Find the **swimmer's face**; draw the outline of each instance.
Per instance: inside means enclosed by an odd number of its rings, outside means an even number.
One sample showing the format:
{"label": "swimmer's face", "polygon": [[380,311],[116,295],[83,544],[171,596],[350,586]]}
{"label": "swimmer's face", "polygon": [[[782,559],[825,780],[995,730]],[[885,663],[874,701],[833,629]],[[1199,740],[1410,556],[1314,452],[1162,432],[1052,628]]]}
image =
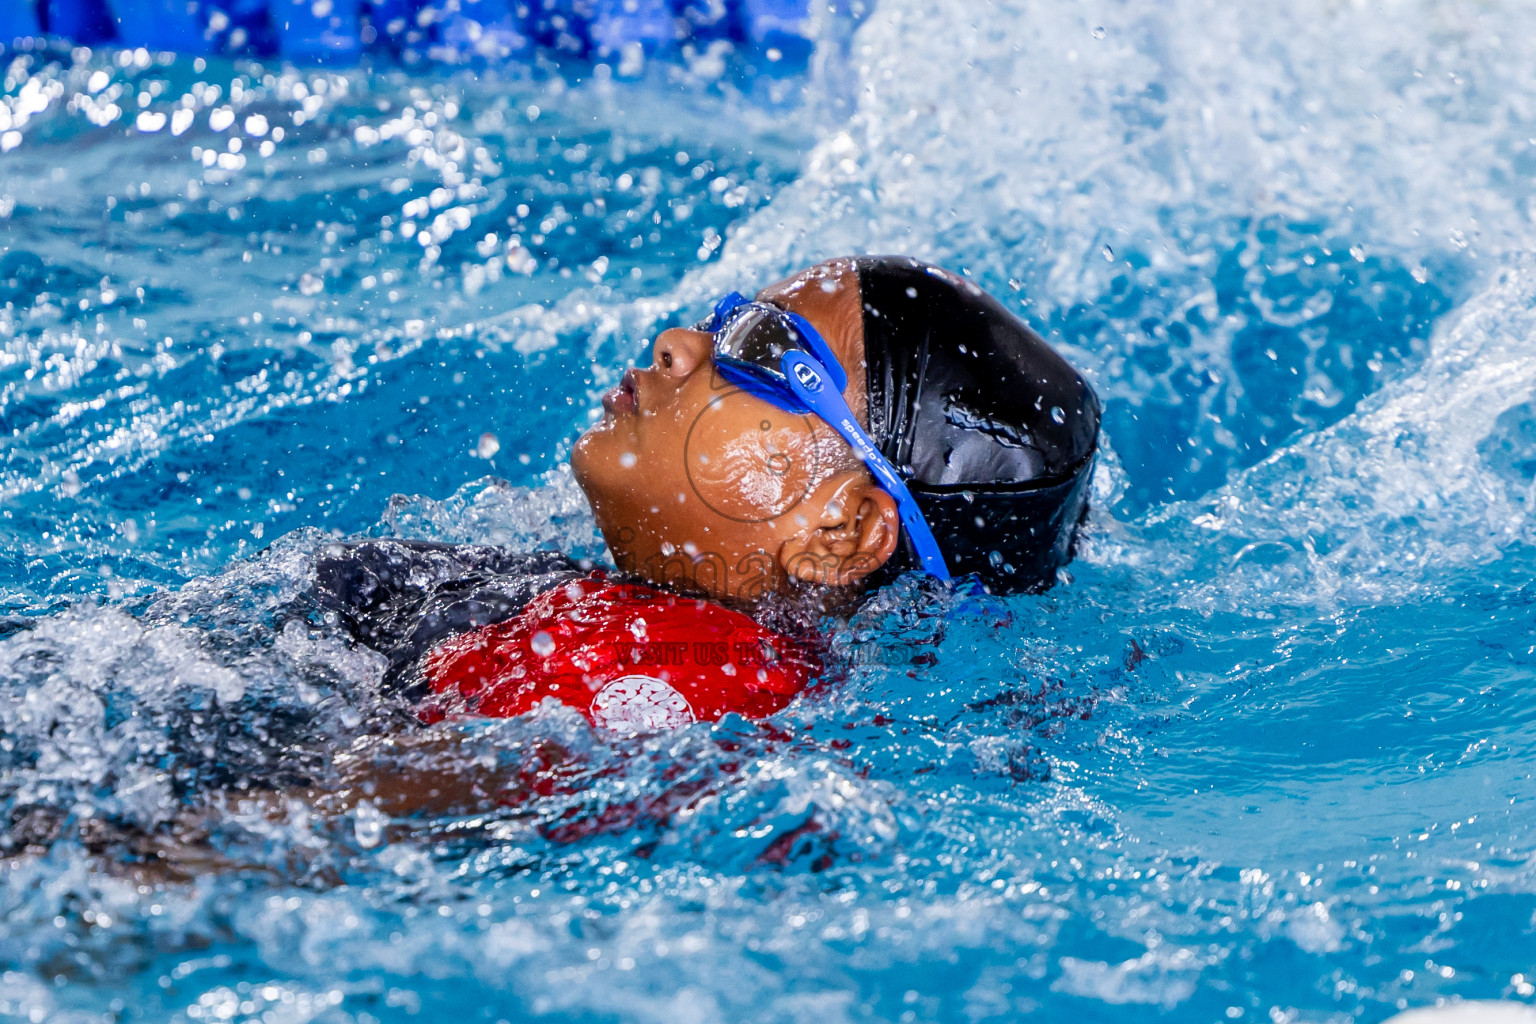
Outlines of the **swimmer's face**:
{"label": "swimmer's face", "polygon": [[[718,597],[753,600],[793,579],[833,586],[851,586],[885,562],[895,550],[900,528],[894,500],[877,486],[843,439],[816,417],[788,413],[725,382],[714,367],[712,334],[676,327],[661,333],[654,342],[650,367],[628,370],[623,383],[603,397],[604,417],[580,438],[572,453],[572,467],[619,568],[661,583]],[[764,289],[757,297],[805,317],[822,335],[849,375],[846,401],[862,421],[866,414],[862,319],[856,272],[847,261],[830,261]]]}

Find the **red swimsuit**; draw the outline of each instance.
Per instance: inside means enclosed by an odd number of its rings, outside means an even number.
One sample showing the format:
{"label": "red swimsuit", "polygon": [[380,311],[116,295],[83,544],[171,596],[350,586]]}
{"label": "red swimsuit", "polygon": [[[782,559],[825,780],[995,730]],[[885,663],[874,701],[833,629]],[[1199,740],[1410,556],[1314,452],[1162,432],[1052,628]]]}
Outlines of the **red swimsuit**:
{"label": "red swimsuit", "polygon": [[433,648],[424,661],[425,676],[435,696],[421,714],[431,722],[457,712],[505,718],[523,714],[549,698],[575,708],[597,726],[625,734],[657,731],[734,712],[757,719],[783,708],[819,670],[814,658],[790,640],[723,606],[632,584],[617,584],[595,575],[560,585],[535,597],[517,617],[455,636]]}

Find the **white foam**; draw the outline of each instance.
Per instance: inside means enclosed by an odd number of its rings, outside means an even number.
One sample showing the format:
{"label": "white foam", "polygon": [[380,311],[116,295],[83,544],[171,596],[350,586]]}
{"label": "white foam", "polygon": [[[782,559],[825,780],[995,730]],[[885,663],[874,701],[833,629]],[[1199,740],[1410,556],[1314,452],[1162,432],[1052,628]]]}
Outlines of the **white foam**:
{"label": "white foam", "polygon": [[1384,1024],[1531,1024],[1536,1021],[1536,1009],[1526,1004],[1504,1001],[1474,1001],[1449,1002],[1441,1006],[1413,1009],[1389,1018]]}
{"label": "white foam", "polygon": [[536,487],[519,487],[493,477],[467,483],[449,497],[441,501],[422,496],[393,496],[376,532],[388,536],[476,544],[502,545],[522,550],[560,550],[575,557],[602,558],[602,548],[591,511],[567,464],[547,472]]}
{"label": "white foam", "polygon": [[1523,5],[1496,4],[1476,13],[1406,0],[1381,6],[1312,2],[1248,9],[1202,0],[1166,3],[1057,5],[1036,0],[1014,0],[964,11],[900,2],[881,3],[853,43],[860,74],[857,109],[847,126],[818,143],[800,180],[735,233],[720,264],[701,273],[719,281],[747,269],[779,270],[842,251],[903,251],[1027,279],[1054,303],[1101,295],[1106,271],[1088,258],[1105,243],[1137,242],[1152,259],[1173,263],[1198,257],[1210,236],[1183,236],[1191,218],[1274,210],[1329,213],[1408,252],[1465,244],[1490,253],[1530,236],[1531,198],[1498,157],[1500,149],[1519,150],[1530,117],[1525,100],[1536,77],[1536,13]]}
{"label": "white foam", "polygon": [[1532,540],[1531,493],[1497,474],[1478,450],[1506,411],[1536,396],[1536,354],[1528,340],[1536,335],[1536,258],[1514,254],[1490,286],[1466,303],[1433,338],[1429,355],[1420,370],[1367,398],[1356,412],[1329,429],[1300,438],[1208,497],[1155,510],[1140,527],[1123,530],[1113,525],[1090,535],[1082,556],[1101,563],[1127,563],[1191,578],[1182,600],[1199,607],[1246,607],[1256,595],[1271,601],[1375,603],[1401,594],[1451,569],[1496,559],[1511,546]]}

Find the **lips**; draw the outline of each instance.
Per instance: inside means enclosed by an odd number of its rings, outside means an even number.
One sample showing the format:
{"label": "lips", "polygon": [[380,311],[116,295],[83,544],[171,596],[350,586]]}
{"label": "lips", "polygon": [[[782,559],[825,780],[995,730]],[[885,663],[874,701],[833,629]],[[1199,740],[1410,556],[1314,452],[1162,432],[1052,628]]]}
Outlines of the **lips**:
{"label": "lips", "polygon": [[602,402],[604,409],[613,414],[633,414],[638,412],[638,392],[636,384],[635,370],[631,368],[625,372],[620,384],[603,395]]}

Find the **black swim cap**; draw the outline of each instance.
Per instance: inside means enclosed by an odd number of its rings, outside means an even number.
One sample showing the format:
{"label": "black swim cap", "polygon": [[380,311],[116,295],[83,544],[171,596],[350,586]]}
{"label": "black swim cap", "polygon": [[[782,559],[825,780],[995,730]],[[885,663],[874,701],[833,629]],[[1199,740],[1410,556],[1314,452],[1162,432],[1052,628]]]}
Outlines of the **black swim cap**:
{"label": "black swim cap", "polygon": [[[1077,526],[1084,514],[1101,413],[1100,401],[1086,381],[1035,332],[970,280],[908,257],[861,257],[854,260],[861,294],[871,437],[902,475],[933,531],[953,576],[975,573],[995,592],[1039,591],[1053,584],[1058,568],[1069,560]],[[902,565],[917,565],[907,542]]]}

